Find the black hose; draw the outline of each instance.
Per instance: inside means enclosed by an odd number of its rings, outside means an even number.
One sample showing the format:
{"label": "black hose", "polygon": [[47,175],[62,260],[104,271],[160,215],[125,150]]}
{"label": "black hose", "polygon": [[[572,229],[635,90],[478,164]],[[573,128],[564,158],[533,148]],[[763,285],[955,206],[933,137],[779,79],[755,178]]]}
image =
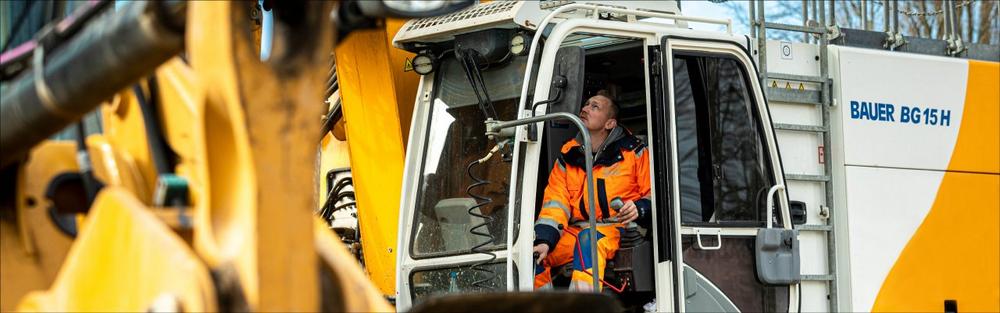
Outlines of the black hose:
{"label": "black hose", "polygon": [[[487,185],[491,182],[477,177],[473,174],[472,170],[475,165],[480,164],[479,159],[470,163],[467,167],[467,171],[468,175],[473,181],[466,191],[469,196],[475,200],[477,204],[468,209],[468,215],[483,219],[483,222],[475,225],[468,231],[473,235],[480,236],[487,239],[471,248],[471,252],[487,255],[489,259],[473,264],[470,269],[487,274],[484,278],[474,281],[472,285],[483,290],[493,289],[486,284],[497,277],[497,273],[488,267],[492,263],[496,260],[497,256],[486,247],[495,242],[496,238],[488,229],[488,225],[493,222],[493,217],[478,213],[474,210],[491,204],[493,199],[482,196],[473,192],[473,189]],[[485,232],[481,229],[487,228]]]}
{"label": "black hose", "polygon": [[144,125],[148,147],[150,154],[158,175],[173,173],[175,154],[166,141],[158,117],[159,116],[157,104],[158,98],[158,88],[155,76],[151,76],[147,79],[149,94],[148,99],[140,84],[133,85],[133,91],[139,103]]}
{"label": "black hose", "polygon": [[[319,213],[322,218],[329,223],[332,223],[334,213],[342,209],[356,206],[355,195],[354,191],[344,191],[342,190],[349,186],[353,186],[353,179],[350,177],[345,177],[337,182],[329,191],[326,200]],[[342,201],[348,201],[336,207],[335,204]]]}
{"label": "black hose", "polygon": [[338,98],[336,103],[332,109],[330,109],[325,118],[322,127],[321,125],[320,141],[329,132],[333,129],[336,124],[342,117],[342,112],[339,104],[340,100]]}
{"label": "black hose", "polygon": [[[333,100],[333,104],[331,108],[328,108],[328,112],[321,131],[320,140],[325,137],[327,133],[332,129],[335,124],[342,116],[341,105],[341,100],[339,96]],[[326,90],[324,94],[324,98],[331,102],[330,98],[339,88],[339,82],[336,67],[336,58],[331,54],[330,61],[330,69],[328,72],[328,79],[326,83]]]}
{"label": "black hose", "polygon": [[76,136],[75,140],[77,149],[77,159],[81,177],[81,181],[84,188],[87,203],[86,207],[89,208],[93,203],[97,194],[103,186],[99,183],[93,173],[92,165],[86,143],[86,133],[84,128],[84,124],[82,121],[76,124]]}

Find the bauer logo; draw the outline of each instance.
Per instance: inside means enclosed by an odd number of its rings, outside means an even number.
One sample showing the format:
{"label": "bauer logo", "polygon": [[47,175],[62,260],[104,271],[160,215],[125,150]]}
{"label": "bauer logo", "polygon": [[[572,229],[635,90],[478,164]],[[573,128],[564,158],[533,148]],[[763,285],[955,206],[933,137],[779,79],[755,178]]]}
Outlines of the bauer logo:
{"label": "bauer logo", "polygon": [[951,119],[952,113],[950,109],[943,109],[928,107],[901,105],[851,100],[850,103],[850,119],[879,122],[938,126],[942,126],[946,127],[951,126]]}

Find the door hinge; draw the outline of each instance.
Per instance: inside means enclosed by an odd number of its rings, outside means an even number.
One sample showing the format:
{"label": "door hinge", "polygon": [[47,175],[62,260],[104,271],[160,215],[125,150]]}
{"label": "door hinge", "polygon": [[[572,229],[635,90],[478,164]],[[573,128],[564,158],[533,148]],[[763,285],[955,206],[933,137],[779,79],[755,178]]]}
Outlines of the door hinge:
{"label": "door hinge", "polygon": [[661,60],[660,53],[659,49],[651,49],[651,53],[649,54],[651,59],[650,65],[651,67],[651,75],[654,76],[659,77],[661,72]]}

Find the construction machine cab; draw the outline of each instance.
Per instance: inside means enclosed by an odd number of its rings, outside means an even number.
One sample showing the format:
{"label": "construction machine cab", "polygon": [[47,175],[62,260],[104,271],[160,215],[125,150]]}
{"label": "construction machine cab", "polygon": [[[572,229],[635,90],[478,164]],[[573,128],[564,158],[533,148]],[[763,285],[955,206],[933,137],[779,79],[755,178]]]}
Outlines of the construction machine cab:
{"label": "construction machine cab", "polygon": [[[639,40],[601,36],[594,34],[581,34],[560,49],[555,72],[566,62],[561,52],[570,48],[578,49],[577,60],[583,67],[579,78],[568,80],[566,85],[579,86],[576,93],[578,99],[575,106],[564,105],[555,109],[562,112],[579,114],[581,102],[599,94],[607,96],[619,106],[618,125],[627,129],[642,141],[647,137],[647,107],[643,44]],[[652,285],[652,234],[648,228],[632,223],[622,234],[619,250],[609,263],[605,271],[605,280],[614,286],[625,286],[625,293],[631,298],[651,299]],[[565,142],[577,136],[579,130],[566,123],[554,121],[546,123],[540,143],[545,154],[541,158],[537,172],[535,216],[539,212],[550,172],[561,153],[560,149]],[[553,268],[554,287],[565,288],[569,283],[569,276],[572,266],[566,265]],[[648,293],[643,296],[638,293]]]}
{"label": "construction machine cab", "polygon": [[[766,109],[745,39],[722,33],[684,30],[686,21],[730,25],[726,21],[681,17],[674,2],[657,3],[622,1],[613,4],[562,4],[500,1],[482,4],[450,16],[410,21],[394,40],[396,46],[417,53],[413,67],[424,66],[421,86],[415,105],[401,204],[397,283],[397,308],[404,310],[435,295],[468,292],[533,290],[533,227],[549,175],[563,142],[579,134],[574,119],[583,100],[601,91],[619,104],[619,123],[649,145],[653,210],[651,227],[625,230],[618,251],[607,268],[609,283],[624,287],[616,296],[630,308],[641,309],[644,305],[656,310],[757,310],[782,311],[795,307],[795,275],[799,269],[783,265],[759,270],[753,264],[778,260],[787,265],[798,261],[790,223],[786,221],[788,203],[782,188],[781,168]],[[719,212],[716,218],[685,219],[683,212]],[[687,201],[693,195],[713,200],[702,203]],[[723,267],[740,277],[724,277]],[[775,215],[782,223],[764,223]],[[774,239],[755,245],[754,238]],[[510,42],[502,47],[496,37]]]}

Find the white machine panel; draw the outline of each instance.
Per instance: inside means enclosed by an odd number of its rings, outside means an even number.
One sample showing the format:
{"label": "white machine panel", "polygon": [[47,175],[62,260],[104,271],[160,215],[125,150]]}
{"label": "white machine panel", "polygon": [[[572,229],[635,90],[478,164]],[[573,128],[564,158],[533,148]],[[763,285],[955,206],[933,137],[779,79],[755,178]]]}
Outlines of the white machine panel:
{"label": "white machine panel", "polygon": [[937,196],[938,187],[945,172],[937,171],[894,169],[846,166],[847,205],[850,209],[847,222],[850,228],[849,236],[850,248],[846,254],[849,258],[851,266],[850,280],[852,287],[853,311],[866,311],[871,309],[886,277],[900,254],[929,212]]}
{"label": "white machine panel", "polygon": [[838,114],[843,122],[844,164],[851,165],[940,170],[947,170],[962,119],[968,72],[968,61],[957,59],[911,55],[904,57],[899,53],[844,47],[831,47],[834,53],[839,52],[839,78],[836,82],[840,91],[832,114]]}

